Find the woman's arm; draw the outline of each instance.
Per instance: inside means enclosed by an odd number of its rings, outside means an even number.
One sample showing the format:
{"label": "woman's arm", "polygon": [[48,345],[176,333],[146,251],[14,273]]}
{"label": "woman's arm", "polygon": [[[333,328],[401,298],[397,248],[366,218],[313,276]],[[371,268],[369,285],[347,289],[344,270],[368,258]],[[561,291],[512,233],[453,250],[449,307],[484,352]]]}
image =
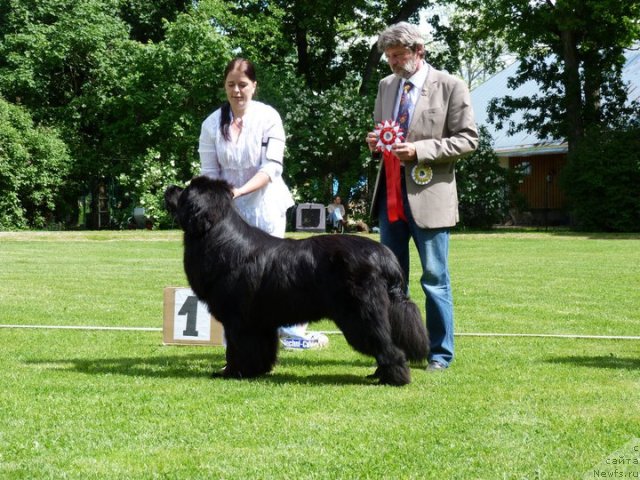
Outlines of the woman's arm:
{"label": "woman's arm", "polygon": [[242,186],[238,188],[233,188],[232,192],[234,198],[251,193],[264,187],[271,181],[270,177],[266,173],[259,171]]}

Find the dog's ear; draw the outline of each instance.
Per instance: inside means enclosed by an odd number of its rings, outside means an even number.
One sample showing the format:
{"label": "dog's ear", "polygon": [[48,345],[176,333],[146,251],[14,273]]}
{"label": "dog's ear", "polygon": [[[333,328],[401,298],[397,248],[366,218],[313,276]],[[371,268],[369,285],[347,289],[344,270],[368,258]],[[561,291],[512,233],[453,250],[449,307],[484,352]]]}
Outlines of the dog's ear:
{"label": "dog's ear", "polygon": [[182,229],[188,234],[197,236],[202,235],[229,215],[230,211],[233,207],[233,196],[231,186],[223,180],[216,180],[203,176],[192,178],[189,184],[184,190],[170,187],[165,193],[165,201],[170,209],[169,205],[175,204],[175,215]]}
{"label": "dog's ear", "polygon": [[175,218],[177,217],[178,200],[183,190],[184,189],[174,185],[170,185],[165,191],[164,196],[165,203],[165,207],[170,214]]}
{"label": "dog's ear", "polygon": [[216,204],[212,201],[211,192],[207,185],[213,181],[204,177],[196,177],[189,185],[179,197],[177,213],[178,220],[183,230],[188,234],[198,236],[203,234],[210,230],[216,222],[219,212]]}

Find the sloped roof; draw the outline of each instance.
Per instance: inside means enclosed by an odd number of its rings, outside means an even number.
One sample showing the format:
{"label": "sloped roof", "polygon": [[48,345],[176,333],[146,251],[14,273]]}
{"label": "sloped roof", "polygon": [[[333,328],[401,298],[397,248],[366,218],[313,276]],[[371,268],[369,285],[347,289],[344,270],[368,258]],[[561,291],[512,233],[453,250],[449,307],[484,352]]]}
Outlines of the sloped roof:
{"label": "sloped roof", "polygon": [[[490,101],[494,98],[509,95],[516,98],[535,95],[540,88],[536,82],[530,81],[515,89],[507,88],[508,79],[516,74],[519,63],[515,62],[497,74],[471,91],[471,97],[477,124],[487,127],[494,141],[494,150],[498,156],[522,156],[558,153],[563,153],[567,151],[567,142],[548,138],[542,139],[525,131],[512,135],[508,135],[506,123],[503,128],[498,130],[494,125],[489,124],[487,110]],[[628,98],[632,100],[640,98],[640,50],[628,50],[625,54],[626,62],[622,75],[623,81],[629,85],[629,93]],[[509,118],[517,123],[521,123],[523,119],[522,111],[517,111]]]}

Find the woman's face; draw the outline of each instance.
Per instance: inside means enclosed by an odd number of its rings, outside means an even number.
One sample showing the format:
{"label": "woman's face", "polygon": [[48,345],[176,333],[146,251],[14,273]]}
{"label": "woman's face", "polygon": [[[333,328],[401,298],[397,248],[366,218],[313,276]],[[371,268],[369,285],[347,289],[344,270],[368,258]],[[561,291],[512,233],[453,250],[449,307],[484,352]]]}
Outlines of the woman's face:
{"label": "woman's face", "polygon": [[257,83],[248,78],[245,73],[237,69],[235,69],[229,72],[225,80],[225,89],[228,100],[234,111],[243,111],[251,100],[255,92]]}

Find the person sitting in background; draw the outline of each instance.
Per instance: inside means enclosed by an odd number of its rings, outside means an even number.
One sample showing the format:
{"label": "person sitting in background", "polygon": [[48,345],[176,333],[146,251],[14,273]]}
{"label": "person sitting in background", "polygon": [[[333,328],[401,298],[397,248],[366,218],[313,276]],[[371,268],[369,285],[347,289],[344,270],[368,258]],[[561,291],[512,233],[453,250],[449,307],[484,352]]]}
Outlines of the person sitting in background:
{"label": "person sitting in background", "polygon": [[343,232],[346,226],[346,222],[345,218],[346,214],[345,209],[341,202],[341,198],[339,196],[335,196],[332,203],[327,206],[328,219],[331,225],[334,232],[338,231]]}

